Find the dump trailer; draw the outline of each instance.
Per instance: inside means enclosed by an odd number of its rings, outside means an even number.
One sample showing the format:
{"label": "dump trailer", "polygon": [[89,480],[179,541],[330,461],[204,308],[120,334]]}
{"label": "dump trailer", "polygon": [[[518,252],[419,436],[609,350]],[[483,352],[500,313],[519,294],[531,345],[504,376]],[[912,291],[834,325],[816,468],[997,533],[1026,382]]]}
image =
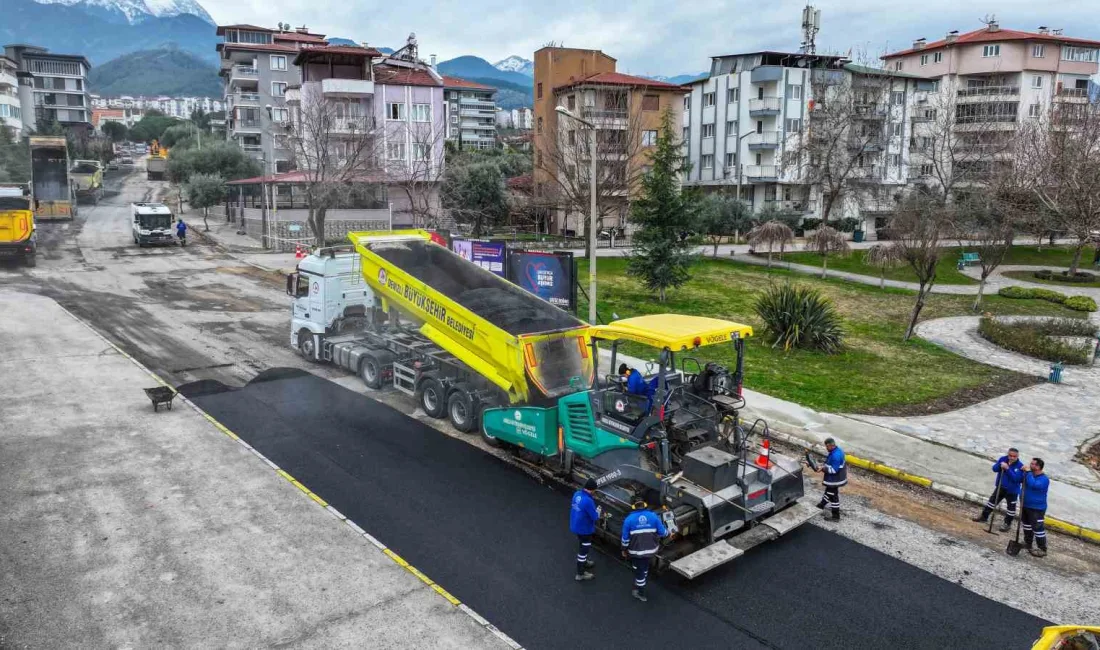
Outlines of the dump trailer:
{"label": "dump trailer", "polygon": [[35,216],[37,221],[71,219],[77,215],[75,194],[69,174],[70,167],[65,137],[43,136],[31,136],[28,141],[31,156],[32,194]]}
{"label": "dump trailer", "polygon": [[153,140],[149,149],[149,156],[146,162],[148,180],[164,180],[166,177],[168,161],[168,149],[159,145],[158,141]]}
{"label": "dump trailer", "polygon": [[36,234],[29,186],[7,185],[0,187],[0,259],[19,259],[27,266],[32,267],[36,265]]}
{"label": "dump trailer", "polygon": [[387,383],[414,397],[429,416],[448,417],[459,431],[476,432],[482,409],[508,404],[552,403],[560,396],[587,389],[593,379],[593,363],[589,356],[588,326],[576,318],[437,244],[426,230],[349,233],[352,245],[319,249],[301,261],[287,282],[287,291],[294,299],[290,343],[310,360],[334,363],[358,374],[369,387],[378,388]]}
{"label": "dump trailer", "polygon": [[70,171],[70,175],[77,200],[88,200],[96,205],[103,192],[103,171],[102,164],[97,160],[78,160],[73,161]]}

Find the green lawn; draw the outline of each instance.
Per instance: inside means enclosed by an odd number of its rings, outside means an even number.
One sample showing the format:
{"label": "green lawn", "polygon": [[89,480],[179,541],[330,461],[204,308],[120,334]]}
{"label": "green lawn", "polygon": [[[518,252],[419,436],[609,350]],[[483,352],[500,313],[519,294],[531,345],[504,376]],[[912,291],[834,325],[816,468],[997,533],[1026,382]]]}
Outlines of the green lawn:
{"label": "green lawn", "polygon": [[[1009,265],[1024,265],[1069,267],[1072,261],[1074,248],[1070,246],[1059,246],[1053,247],[1045,246],[1040,250],[1037,245],[1024,245],[1013,246],[1006,257],[1004,264]],[[1087,245],[1083,250],[1081,258],[1081,266],[1085,271],[1091,265],[1094,249]]]}
{"label": "green lawn", "polygon": [[[599,285],[600,315],[605,323],[616,313],[621,318],[645,314],[668,312],[718,317],[749,324],[758,330],[749,343],[746,364],[746,387],[821,410],[835,412],[858,412],[898,405],[923,403],[1010,377],[1011,373],[965,359],[919,339],[902,342],[906,319],[912,306],[913,292],[867,286],[724,261],[706,259],[693,268],[692,279],[683,287],[672,292],[664,305],[626,273],[626,260],[601,257]],[[771,347],[751,307],[758,292],[772,283],[789,281],[818,288],[833,301],[843,318],[848,333],[845,352],[835,355],[804,351],[785,352]],[[1082,314],[1039,300],[1007,300],[996,295],[985,298],[983,310],[996,314],[1030,314],[1078,317]],[[971,296],[932,295],[923,311],[922,320],[951,315],[970,315]],[[722,345],[706,349],[708,359],[731,362],[732,356]],[[582,259],[579,280],[587,288],[587,265]],[[652,358],[652,350],[633,350],[639,357]],[[582,304],[580,313],[587,313],[587,304]]]}

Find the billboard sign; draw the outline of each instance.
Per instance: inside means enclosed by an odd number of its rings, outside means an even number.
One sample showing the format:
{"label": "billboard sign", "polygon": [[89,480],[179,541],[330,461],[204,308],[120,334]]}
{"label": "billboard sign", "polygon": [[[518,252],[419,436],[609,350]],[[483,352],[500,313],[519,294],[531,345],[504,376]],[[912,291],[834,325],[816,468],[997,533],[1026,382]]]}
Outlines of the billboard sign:
{"label": "billboard sign", "polygon": [[534,294],[556,306],[571,312],[576,310],[576,301],[573,254],[569,252],[557,252],[553,253],[513,250],[509,257],[509,270],[508,279],[530,293]]}
{"label": "billboard sign", "polygon": [[507,248],[505,243],[455,239],[452,243],[452,250],[461,257],[476,264],[500,277],[506,277],[506,264]]}

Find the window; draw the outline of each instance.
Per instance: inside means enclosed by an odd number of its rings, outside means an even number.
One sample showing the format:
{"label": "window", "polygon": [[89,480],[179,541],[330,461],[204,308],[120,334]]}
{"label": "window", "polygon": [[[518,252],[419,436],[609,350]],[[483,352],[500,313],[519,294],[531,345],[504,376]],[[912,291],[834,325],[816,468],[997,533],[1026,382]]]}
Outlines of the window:
{"label": "window", "polygon": [[567,145],[576,145],[576,130],[569,130],[567,133]]}
{"label": "window", "polygon": [[714,106],[716,102],[715,92],[710,92],[708,93],[703,93],[702,97],[703,99],[703,107],[709,107]]}
{"label": "window", "polygon": [[1045,45],[1038,44],[1034,45],[1033,44],[1032,55],[1033,58],[1044,58],[1045,54]]}
{"label": "window", "polygon": [[690,95],[688,95],[684,97],[684,109],[685,111],[689,111],[691,106]]}
{"label": "window", "polygon": [[925,54],[924,54],[920,56],[920,60],[919,65],[921,66],[925,66],[928,64],[929,60],[929,55]]}
{"label": "window", "polygon": [[790,118],[786,120],[786,129],[788,133],[795,133],[801,131],[801,119],[795,118]]}
{"label": "window", "polygon": [[702,124],[702,138],[713,138],[715,134],[715,124]]}
{"label": "window", "polygon": [[567,109],[573,112],[576,108],[576,95],[569,95],[567,99]]}
{"label": "window", "polygon": [[938,63],[942,62],[943,54],[942,52],[935,52],[933,55],[933,63]]}
{"label": "window", "polygon": [[1062,46],[1062,60],[1066,61],[1081,62],[1088,62],[1092,63],[1097,61],[1096,50],[1089,48],[1080,47]]}
{"label": "window", "polygon": [[543,129],[543,118],[540,116],[537,120],[537,133],[542,133]]}
{"label": "window", "polygon": [[659,111],[659,96],[654,94],[643,95],[641,107],[643,111]]}
{"label": "window", "polygon": [[728,168],[732,168],[736,166],[736,153],[730,152],[726,153],[725,160],[725,166]]}
{"label": "window", "polygon": [[727,136],[736,134],[738,127],[736,120],[728,120],[726,126],[726,132]]}
{"label": "window", "polygon": [[1034,103],[1029,106],[1029,117],[1037,118],[1041,116],[1041,105],[1038,103]]}
{"label": "window", "polygon": [[982,56],[986,58],[995,57],[999,57],[1000,53],[1000,44],[984,45],[983,48],[983,52]]}
{"label": "window", "polygon": [[412,120],[416,122],[431,122],[431,104],[412,104]]}
{"label": "window", "polygon": [[714,165],[714,154],[706,154],[701,157],[701,165],[703,169],[713,169]]}
{"label": "window", "polygon": [[386,110],[386,119],[393,121],[404,121],[406,118],[406,105],[403,103],[388,103]]}
{"label": "window", "polygon": [[891,103],[894,105],[904,105],[905,101],[905,91],[891,91]]}
{"label": "window", "polygon": [[287,59],[285,55],[270,55],[270,69],[273,71],[287,71]]}
{"label": "window", "polygon": [[657,130],[644,130],[642,136],[642,145],[647,147],[656,145],[658,132]]}
{"label": "window", "polygon": [[1032,79],[1031,88],[1042,88],[1043,84],[1043,77],[1040,75],[1033,75]]}
{"label": "window", "polygon": [[732,88],[727,90],[727,102],[731,103],[739,101],[739,88]]}
{"label": "window", "polygon": [[458,116],[456,115],[452,115],[451,118],[451,123],[453,124],[457,124],[459,120]]}
{"label": "window", "polygon": [[756,123],[756,133],[763,133],[763,121],[759,119]]}
{"label": "window", "polygon": [[933,172],[933,164],[921,164],[920,167],[920,174],[923,176],[931,176]]}
{"label": "window", "polygon": [[896,61],[894,67],[895,71],[901,71],[903,67],[903,63],[900,59],[899,61]]}
{"label": "window", "polygon": [[761,165],[762,163],[762,154],[758,153],[755,156],[755,164],[757,165]]}
{"label": "window", "polygon": [[270,94],[274,97],[284,97],[288,84],[285,82],[272,82],[271,87],[272,89]]}
{"label": "window", "polygon": [[892,137],[901,136],[903,131],[903,125],[900,123],[891,123],[889,126],[889,136]]}
{"label": "window", "polygon": [[429,144],[425,143],[413,143],[413,160],[418,161],[425,161],[430,160],[430,156],[431,148]]}
{"label": "window", "polygon": [[285,108],[272,108],[272,120],[277,123],[284,123],[289,121],[289,110]]}
{"label": "window", "polygon": [[542,99],[543,95],[543,84],[544,83],[541,82],[537,83],[537,89],[536,93],[537,95],[537,99]]}
{"label": "window", "polygon": [[682,132],[682,141],[684,142],[688,142],[690,134],[690,128],[688,127],[683,127]]}
{"label": "window", "polygon": [[389,160],[406,160],[405,146],[405,142],[392,142],[387,144],[387,156]]}
{"label": "window", "polygon": [[889,164],[892,166],[897,167],[901,165],[901,154],[889,154]]}
{"label": "window", "polygon": [[797,85],[793,85],[788,87],[788,99],[798,100],[802,98],[802,87]]}

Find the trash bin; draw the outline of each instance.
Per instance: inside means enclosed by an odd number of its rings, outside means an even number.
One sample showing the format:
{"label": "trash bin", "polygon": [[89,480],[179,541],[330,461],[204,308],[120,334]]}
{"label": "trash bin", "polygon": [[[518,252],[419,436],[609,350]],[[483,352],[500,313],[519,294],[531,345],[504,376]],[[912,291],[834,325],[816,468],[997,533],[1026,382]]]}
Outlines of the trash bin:
{"label": "trash bin", "polygon": [[1063,362],[1056,362],[1050,366],[1050,373],[1048,379],[1051,383],[1061,383],[1064,366]]}
{"label": "trash bin", "polygon": [[864,231],[860,230],[855,230],[853,233],[853,243],[860,243],[864,241]]}

